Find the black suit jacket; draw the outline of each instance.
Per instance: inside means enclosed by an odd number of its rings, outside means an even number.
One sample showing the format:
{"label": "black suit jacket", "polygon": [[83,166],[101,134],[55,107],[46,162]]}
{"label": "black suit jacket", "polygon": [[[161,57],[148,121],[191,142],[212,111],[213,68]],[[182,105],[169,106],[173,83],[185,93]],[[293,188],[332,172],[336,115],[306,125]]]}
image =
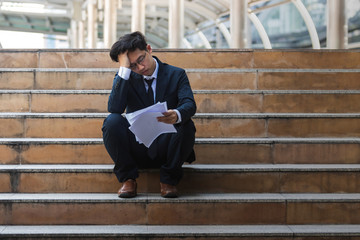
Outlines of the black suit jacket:
{"label": "black suit jacket", "polygon": [[[172,66],[162,62],[157,58],[155,57],[159,65],[156,87],[156,91],[155,102],[161,102],[166,101],[168,109],[176,109],[180,112],[182,120],[180,124],[184,124],[191,120],[192,123],[191,117],[196,113],[196,105],[191,87],[187,76],[184,69]],[[111,93],[109,97],[108,106],[108,111],[111,113],[122,113],[126,110],[127,114],[141,109],[147,107],[146,101],[147,103],[146,91],[143,79],[141,75],[131,72],[129,80],[123,80],[117,73],[115,76]]]}

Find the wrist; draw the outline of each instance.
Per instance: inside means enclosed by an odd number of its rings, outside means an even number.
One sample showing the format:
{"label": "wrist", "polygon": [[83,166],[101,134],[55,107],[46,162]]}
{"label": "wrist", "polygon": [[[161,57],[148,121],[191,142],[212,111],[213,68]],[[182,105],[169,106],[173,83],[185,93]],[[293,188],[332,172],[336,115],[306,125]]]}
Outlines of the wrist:
{"label": "wrist", "polygon": [[121,67],[128,68],[130,69],[130,64],[122,63],[120,65],[120,69]]}

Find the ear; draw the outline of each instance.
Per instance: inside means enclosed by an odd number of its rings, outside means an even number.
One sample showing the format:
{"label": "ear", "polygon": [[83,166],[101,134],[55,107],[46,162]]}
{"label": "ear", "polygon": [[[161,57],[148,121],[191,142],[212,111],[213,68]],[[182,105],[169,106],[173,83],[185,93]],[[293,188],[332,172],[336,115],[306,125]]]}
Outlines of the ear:
{"label": "ear", "polygon": [[148,52],[151,53],[152,53],[152,49],[149,43],[146,47]]}

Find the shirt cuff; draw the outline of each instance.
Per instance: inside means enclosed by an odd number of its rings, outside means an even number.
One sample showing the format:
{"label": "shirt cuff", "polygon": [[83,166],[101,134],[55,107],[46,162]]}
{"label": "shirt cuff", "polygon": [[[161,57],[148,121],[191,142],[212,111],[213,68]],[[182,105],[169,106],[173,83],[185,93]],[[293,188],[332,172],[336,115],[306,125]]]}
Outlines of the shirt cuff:
{"label": "shirt cuff", "polygon": [[125,80],[128,80],[130,77],[131,69],[124,67],[120,67],[119,70],[118,74],[119,76],[120,77]]}
{"label": "shirt cuff", "polygon": [[176,123],[176,124],[180,123],[182,119],[181,120],[181,115],[179,111],[175,109],[173,110],[177,113],[178,119]]}

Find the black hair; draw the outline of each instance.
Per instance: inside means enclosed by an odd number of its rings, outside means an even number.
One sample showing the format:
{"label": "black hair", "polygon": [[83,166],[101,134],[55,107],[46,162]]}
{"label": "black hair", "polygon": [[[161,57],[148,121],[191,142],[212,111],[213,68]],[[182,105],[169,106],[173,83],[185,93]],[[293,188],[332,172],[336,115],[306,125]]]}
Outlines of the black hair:
{"label": "black hair", "polygon": [[113,61],[118,62],[118,55],[127,51],[131,52],[136,50],[137,49],[142,50],[146,50],[147,44],[145,37],[141,32],[137,31],[125,35],[119,38],[119,40],[113,44],[110,50],[110,56]]}

